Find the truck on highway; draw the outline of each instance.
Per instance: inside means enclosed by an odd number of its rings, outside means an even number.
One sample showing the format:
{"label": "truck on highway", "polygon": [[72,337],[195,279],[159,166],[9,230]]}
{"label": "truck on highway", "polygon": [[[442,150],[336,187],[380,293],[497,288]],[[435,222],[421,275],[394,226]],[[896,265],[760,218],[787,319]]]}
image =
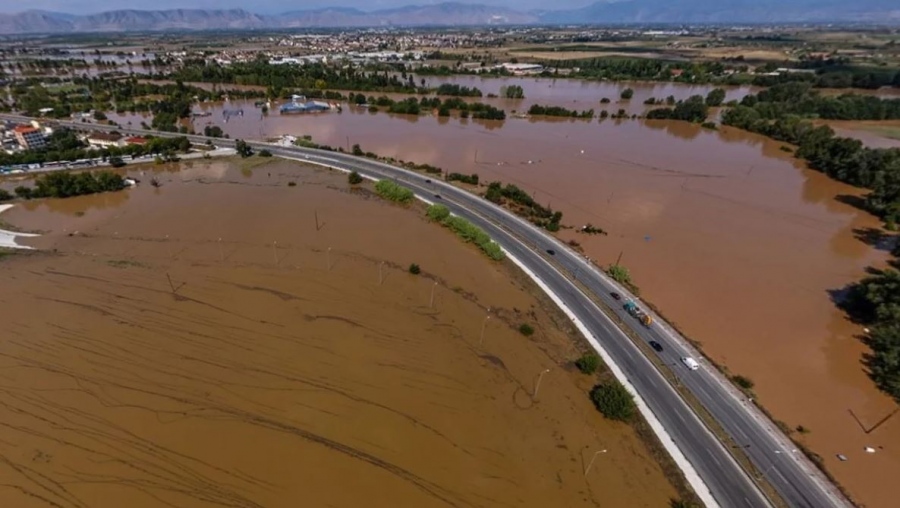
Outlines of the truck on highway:
{"label": "truck on highway", "polygon": [[645,326],[648,327],[653,323],[652,317],[643,311],[632,301],[629,301],[624,304],[624,308],[630,315],[634,317]]}

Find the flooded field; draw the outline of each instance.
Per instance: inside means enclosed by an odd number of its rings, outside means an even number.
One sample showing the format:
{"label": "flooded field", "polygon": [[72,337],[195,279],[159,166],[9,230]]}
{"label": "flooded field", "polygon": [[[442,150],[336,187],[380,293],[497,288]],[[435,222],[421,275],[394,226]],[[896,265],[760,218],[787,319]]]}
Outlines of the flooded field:
{"label": "flooded field", "polygon": [[[220,106],[208,106],[212,116],[195,120],[197,131],[208,121],[222,126],[233,138],[261,138],[283,135],[311,135],[315,142],[348,148],[354,143],[380,155],[439,166],[450,171],[479,174],[483,182],[499,180],[521,186],[543,203],[565,212],[563,223],[577,227],[589,222],[609,230],[608,237],[587,237],[565,230],[560,236],[581,242],[589,256],[607,265],[621,256],[645,296],[718,362],[755,381],[758,400],[791,429],[801,425],[811,431],[798,437],[823,458],[829,469],[855,497],[870,507],[891,506],[900,488],[878,480],[885,471],[900,472],[900,420],[892,420],[868,435],[855,417],[867,428],[894,410],[895,404],[875,388],[860,362],[867,349],[858,339],[861,330],[847,321],[831,300],[831,293],[862,277],[865,267],[887,260],[886,246],[871,241],[880,221],[846,203],[864,192],[830,180],[792,160],[779,143],[729,128],[711,132],[686,123],[657,121],[610,121],[510,119],[499,123],[450,118],[397,116],[350,108],[341,113],[306,116],[262,115],[247,102],[244,115],[223,123]],[[877,447],[875,455],[862,452],[865,446]],[[837,462],[836,453],[850,457],[848,462]]]}
{"label": "flooded field", "polygon": [[[41,237],[27,240],[44,252],[0,261],[4,334],[0,340],[0,365],[4,403],[0,410],[0,506],[71,506],[111,507],[314,506],[665,506],[676,494],[631,428],[603,420],[585,396],[591,380],[566,366],[577,353],[565,319],[544,309],[509,263],[495,264],[416,213],[347,191],[346,177],[285,162],[240,168],[241,162],[194,163],[182,171],[156,169],[161,188],[146,185],[116,193],[22,204],[3,214],[4,221],[23,229],[44,231]],[[527,340],[514,329],[522,322],[532,323],[538,332]],[[423,275],[411,276],[405,269],[411,262],[421,264]],[[543,369],[549,369],[536,395],[536,382]],[[149,180],[150,168],[134,175]]]}

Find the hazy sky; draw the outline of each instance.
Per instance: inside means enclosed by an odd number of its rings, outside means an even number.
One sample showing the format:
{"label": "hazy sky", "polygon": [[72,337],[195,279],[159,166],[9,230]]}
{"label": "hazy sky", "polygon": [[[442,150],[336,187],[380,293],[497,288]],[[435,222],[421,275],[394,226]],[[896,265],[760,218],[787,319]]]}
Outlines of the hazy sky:
{"label": "hazy sky", "polygon": [[[302,1],[280,0],[155,0],[151,1],[143,0],[30,0],[24,1],[0,0],[0,12],[16,12],[29,9],[37,9],[80,14],[123,9],[153,10],[179,8],[202,8],[209,9],[242,8],[250,12],[263,13],[274,13],[330,6],[355,7],[365,10],[371,10],[409,5],[417,5],[441,3],[447,0],[310,0]],[[543,0],[467,0],[460,3],[482,3],[487,5],[510,6],[522,10],[528,9],[549,8],[555,9],[577,7],[591,4],[595,0],[557,0],[550,2]]]}

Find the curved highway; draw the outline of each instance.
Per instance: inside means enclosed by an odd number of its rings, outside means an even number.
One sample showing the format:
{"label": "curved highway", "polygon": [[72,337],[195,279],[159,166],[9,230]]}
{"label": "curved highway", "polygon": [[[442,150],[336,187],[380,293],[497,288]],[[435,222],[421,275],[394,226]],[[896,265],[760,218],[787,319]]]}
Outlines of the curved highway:
{"label": "curved highway", "polygon": [[[756,485],[764,476],[789,506],[811,508],[852,506],[792,444],[776,426],[748,401],[712,366],[655,314],[653,326],[644,327],[624,311],[621,301],[613,299],[611,292],[632,298],[647,312],[647,308],[580,255],[542,230],[476,195],[425,175],[344,153],[250,142],[255,149],[264,147],[274,154],[347,170],[355,170],[366,177],[395,179],[426,199],[446,205],[452,212],[469,220],[483,229],[508,252],[528,267],[586,326],[623,372],[708,487],[716,502],[723,507],[765,507],[773,505]],[[595,300],[607,306],[643,341],[660,343],[663,351],[655,352],[673,371],[680,384],[691,392],[757,467],[755,474],[745,471],[688,405],[641,349],[598,308]],[[114,130],[133,135],[178,135],[102,125],[58,122],[75,129]],[[187,136],[195,143],[211,142],[221,146],[234,146],[234,140]],[[679,362],[682,356],[691,356],[701,362],[700,370],[690,371]],[[26,122],[32,119],[11,115],[0,116]]]}

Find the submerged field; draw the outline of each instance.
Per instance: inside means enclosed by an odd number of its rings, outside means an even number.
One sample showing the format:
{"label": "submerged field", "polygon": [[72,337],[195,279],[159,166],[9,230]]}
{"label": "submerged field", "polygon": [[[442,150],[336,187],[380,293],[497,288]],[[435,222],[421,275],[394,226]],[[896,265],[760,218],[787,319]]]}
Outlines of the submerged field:
{"label": "submerged field", "polygon": [[[677,494],[632,428],[602,420],[585,395],[592,381],[568,366],[578,352],[570,324],[533,295],[534,288],[506,263],[495,263],[415,213],[348,189],[344,176],[281,161],[243,171],[231,162],[211,162],[158,174],[163,187],[142,186],[123,192],[20,205],[4,214],[4,220],[23,229],[44,231],[43,237],[26,240],[43,251],[0,260],[4,330],[0,343],[0,430],[0,506],[181,507],[230,506],[664,506]],[[538,330],[527,339],[516,330],[522,322]],[[535,398],[535,382],[543,369],[549,369]],[[406,273],[410,262],[422,266],[421,276]],[[588,462],[601,449],[589,473],[583,474]]]}

